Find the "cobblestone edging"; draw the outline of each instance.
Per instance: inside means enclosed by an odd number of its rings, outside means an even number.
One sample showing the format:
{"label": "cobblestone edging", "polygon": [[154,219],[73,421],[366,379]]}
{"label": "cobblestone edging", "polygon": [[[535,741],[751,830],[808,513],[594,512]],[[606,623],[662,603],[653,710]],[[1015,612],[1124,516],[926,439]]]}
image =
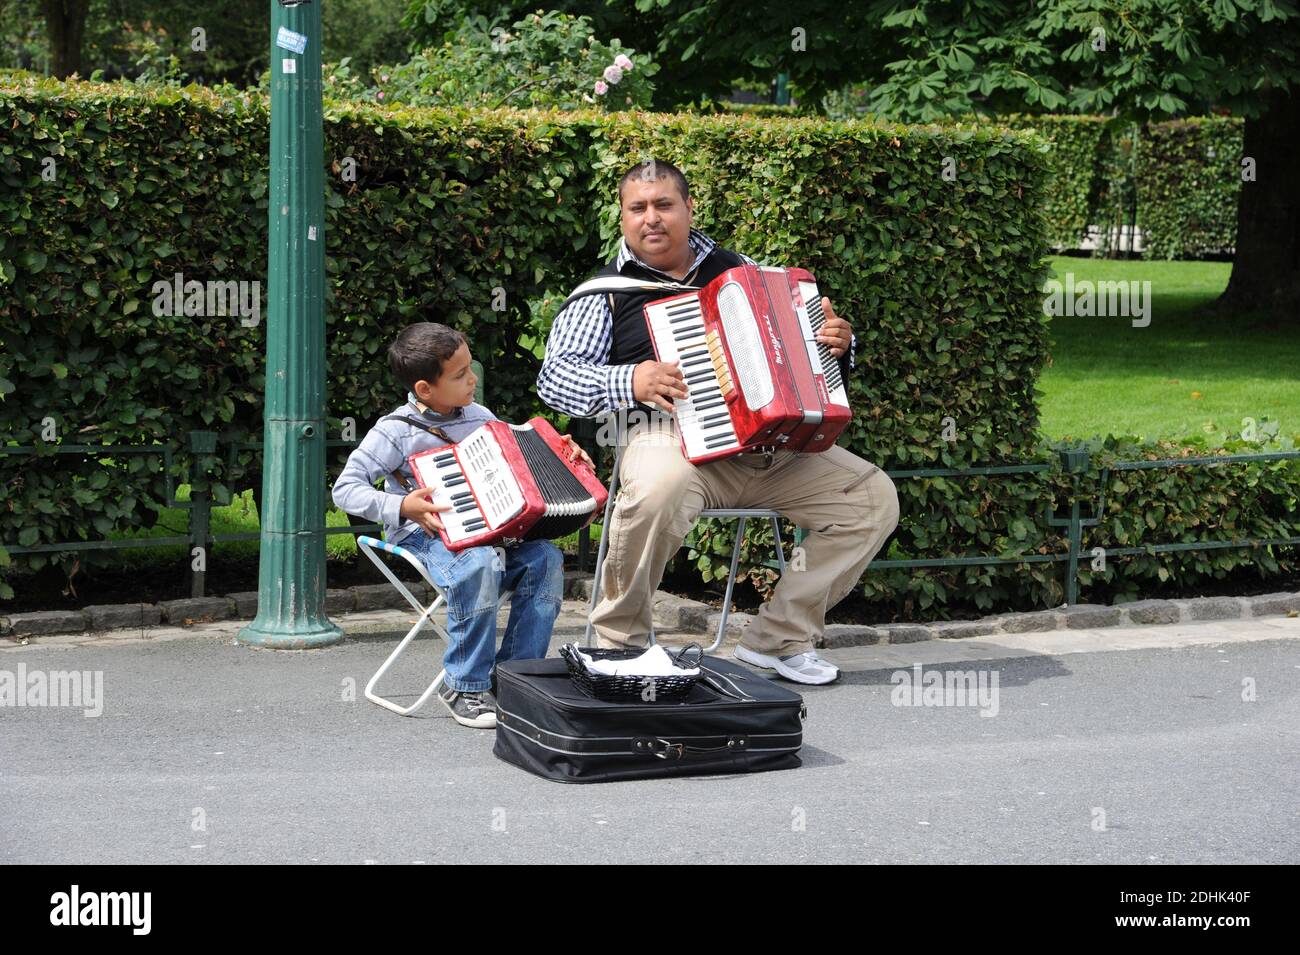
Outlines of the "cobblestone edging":
{"label": "cobblestone edging", "polygon": [[[116,630],[136,630],[160,625],[183,626],[226,620],[252,620],[257,610],[258,592],[252,591],[220,596],[179,599],[152,604],[140,603],[89,606],[78,610],[43,611],[0,615],[0,636],[16,639]],[[410,609],[404,596],[388,583],[381,583],[326,590],[326,612],[331,615],[386,609]],[[572,571],[565,573],[565,597],[577,597],[582,584],[590,579],[590,575]],[[425,583],[406,581],[406,585],[416,597],[428,603],[434,595]],[[590,584],[584,589],[589,598]]]}
{"label": "cobblestone edging", "polygon": [[[1285,614],[1300,615],[1300,592],[1278,592],[1254,597],[1210,597],[1170,600],[1145,600],[1113,606],[1083,604],[1033,612],[1000,614],[977,620],[872,625],[830,624],[817,646],[823,648],[910,643],[935,639],[955,639],[1012,633],[1238,619]],[[252,619],[256,612],[258,593],[246,592],[224,596],[181,599],[151,604],[94,605],[77,610],[41,611],[0,616],[0,636],[20,640],[45,636],[116,630],[137,630],[160,625],[182,626],[231,619]],[[721,614],[707,604],[659,591],[654,597],[655,626],[666,631],[705,635],[717,632]],[[409,607],[402,595],[386,582],[326,591],[326,611],[331,614]],[[569,570],[565,574],[565,597],[586,602],[591,598],[591,575]],[[734,612],[728,616],[727,636],[737,637],[754,615]],[[414,594],[426,602],[433,597],[425,584],[407,583]]]}

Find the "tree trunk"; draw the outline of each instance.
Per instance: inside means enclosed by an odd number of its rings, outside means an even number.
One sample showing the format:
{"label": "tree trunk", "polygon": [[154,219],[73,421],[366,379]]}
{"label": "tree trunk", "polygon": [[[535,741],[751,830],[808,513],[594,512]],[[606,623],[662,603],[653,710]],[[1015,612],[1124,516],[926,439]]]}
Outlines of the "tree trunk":
{"label": "tree trunk", "polygon": [[42,0],[42,8],[45,16],[51,51],[51,70],[54,76],[63,79],[81,70],[81,52],[89,0]]}
{"label": "tree trunk", "polygon": [[1267,95],[1268,110],[1259,117],[1246,120],[1244,131],[1244,156],[1256,160],[1256,182],[1243,182],[1239,202],[1235,253],[1229,284],[1215,306],[1215,311],[1224,314],[1259,310],[1275,323],[1295,325],[1300,318],[1300,177],[1295,170],[1296,157],[1300,155],[1300,95],[1275,90]]}

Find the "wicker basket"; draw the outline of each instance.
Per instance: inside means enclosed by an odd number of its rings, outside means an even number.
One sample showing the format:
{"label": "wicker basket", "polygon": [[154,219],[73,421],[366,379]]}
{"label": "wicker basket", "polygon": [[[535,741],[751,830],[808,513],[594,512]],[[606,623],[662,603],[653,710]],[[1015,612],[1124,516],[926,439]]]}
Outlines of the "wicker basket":
{"label": "wicker basket", "polygon": [[[615,701],[637,701],[647,703],[677,702],[685,698],[700,678],[699,674],[650,676],[624,675],[619,676],[591,673],[580,659],[576,646],[568,644],[561,647],[559,652],[566,664],[571,679],[585,694],[597,699]],[[676,665],[684,669],[697,668],[704,657],[702,649],[698,644],[691,644],[679,650],[666,650]],[[641,656],[642,650],[609,650],[585,649],[581,651],[595,660],[626,660]]]}

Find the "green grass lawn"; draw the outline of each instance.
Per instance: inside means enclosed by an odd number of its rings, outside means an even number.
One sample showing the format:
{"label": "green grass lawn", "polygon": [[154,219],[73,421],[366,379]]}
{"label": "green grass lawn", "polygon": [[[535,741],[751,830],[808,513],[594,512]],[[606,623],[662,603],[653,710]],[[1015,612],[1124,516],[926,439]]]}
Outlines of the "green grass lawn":
{"label": "green grass lawn", "polygon": [[[256,508],[251,490],[246,490],[227,506],[212,508],[210,520],[211,534],[216,535],[256,532],[259,528]],[[124,566],[141,566],[182,560],[188,549],[183,545],[162,545],[126,549],[117,552],[117,557]],[[168,508],[161,511],[157,525],[146,532],[109,535],[114,539],[132,539],[183,535],[188,524],[188,513],[178,508]],[[231,558],[256,558],[259,553],[259,542],[255,540],[217,542],[213,547],[213,556]],[[355,541],[350,534],[337,534],[326,537],[327,556],[334,558],[349,558],[357,553]],[[348,526],[348,519],[342,512],[332,507],[327,512],[327,526],[334,527]],[[177,501],[187,501],[191,498],[189,485],[179,485],[176,492]]]}
{"label": "green grass lawn", "polygon": [[1117,261],[1057,256],[1050,261],[1061,282],[1070,271],[1077,281],[1151,281],[1152,317],[1149,326],[1135,329],[1127,317],[1054,317],[1051,325],[1052,361],[1040,378],[1041,432],[1048,439],[1113,434],[1135,434],[1150,438],[1176,438],[1194,434],[1241,433],[1243,418],[1278,421],[1283,434],[1300,435],[1300,325],[1293,330],[1265,329],[1249,317],[1199,318],[1193,311],[1216,298],[1227,284],[1231,263]]}

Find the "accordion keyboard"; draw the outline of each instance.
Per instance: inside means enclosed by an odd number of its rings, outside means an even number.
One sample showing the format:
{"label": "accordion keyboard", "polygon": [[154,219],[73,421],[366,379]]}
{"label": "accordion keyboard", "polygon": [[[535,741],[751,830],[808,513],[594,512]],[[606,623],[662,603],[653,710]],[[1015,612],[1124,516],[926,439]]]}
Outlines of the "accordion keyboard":
{"label": "accordion keyboard", "polygon": [[740,446],[726,404],[726,397],[734,387],[720,344],[713,333],[706,335],[704,321],[698,297],[690,296],[662,305],[652,303],[645,308],[653,330],[660,361],[670,363],[680,360],[689,397],[674,399],[677,427],[690,457]]}
{"label": "accordion keyboard", "polygon": [[[524,500],[517,483],[496,441],[488,430],[480,430],[451,450],[420,459],[421,477],[425,486],[435,489],[433,502],[451,504],[453,509],[438,514],[449,539],[454,542],[502,525],[520,512],[524,506]],[[478,498],[471,492],[466,470],[472,473]]]}
{"label": "accordion keyboard", "polygon": [[[839,362],[832,355],[828,346],[820,342],[816,342],[816,353],[820,360],[820,366],[825,377],[826,385],[832,402],[847,406],[849,401],[844,387]],[[799,290],[805,304],[810,328],[814,336],[826,322],[818,288],[813,282],[799,282]]]}

